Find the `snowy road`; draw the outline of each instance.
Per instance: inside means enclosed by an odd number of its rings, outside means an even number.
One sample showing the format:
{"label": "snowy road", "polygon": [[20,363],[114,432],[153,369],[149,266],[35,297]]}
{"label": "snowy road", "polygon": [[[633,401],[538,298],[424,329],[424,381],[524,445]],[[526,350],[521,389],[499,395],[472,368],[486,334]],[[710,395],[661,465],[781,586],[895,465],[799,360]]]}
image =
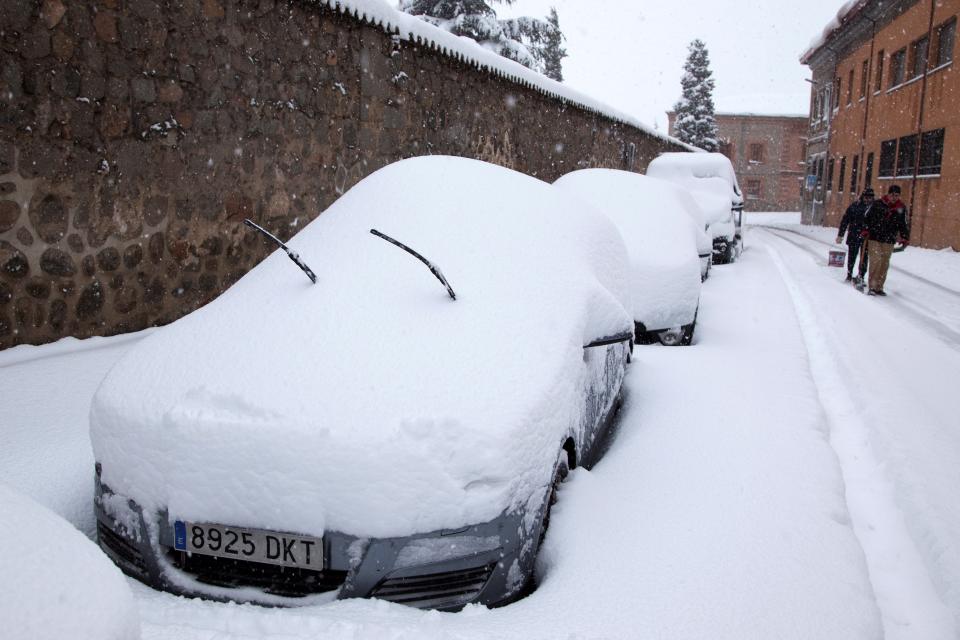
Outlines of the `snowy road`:
{"label": "snowy road", "polygon": [[[956,426],[956,375],[960,368],[960,275],[955,254],[912,249],[896,256],[891,275],[886,299],[868,298],[841,282],[843,270],[824,267],[829,232],[787,227],[749,230],[747,250],[737,264],[716,268],[704,288],[697,339],[690,349],[636,348],[618,434],[605,458],[592,471],[577,470],[562,491],[540,563],[544,579],[537,593],[511,606],[494,610],[471,607],[458,614],[423,612],[375,601],[346,601],[301,609],[269,609],[185,599],[155,592],[133,581],[145,639],[353,638],[887,638],[891,640],[935,640],[957,637],[960,612],[960,431]],[[72,342],[0,352],[0,480],[32,496],[89,533],[92,465],[85,413],[97,379],[129,345],[128,339],[108,339],[79,351]]]}

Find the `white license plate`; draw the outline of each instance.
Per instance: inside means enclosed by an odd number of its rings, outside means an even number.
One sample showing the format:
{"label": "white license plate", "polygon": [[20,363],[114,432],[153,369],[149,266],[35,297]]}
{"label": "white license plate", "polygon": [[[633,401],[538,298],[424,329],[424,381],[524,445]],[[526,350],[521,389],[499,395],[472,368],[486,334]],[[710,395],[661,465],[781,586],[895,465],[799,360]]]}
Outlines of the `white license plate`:
{"label": "white license plate", "polygon": [[254,529],[175,521],[174,526],[174,548],[186,552],[283,566],[323,570],[323,542],[321,538]]}

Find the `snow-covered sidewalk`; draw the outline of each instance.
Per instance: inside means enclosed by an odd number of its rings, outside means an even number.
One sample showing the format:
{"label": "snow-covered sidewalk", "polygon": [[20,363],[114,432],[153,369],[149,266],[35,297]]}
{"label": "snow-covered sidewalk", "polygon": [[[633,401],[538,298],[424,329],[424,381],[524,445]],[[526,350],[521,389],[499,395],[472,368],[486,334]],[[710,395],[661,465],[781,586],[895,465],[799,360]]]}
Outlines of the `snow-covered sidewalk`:
{"label": "snow-covered sidewalk", "polygon": [[[943,336],[889,302],[865,297],[838,281],[842,271],[821,266],[814,254],[762,229],[751,229],[740,262],[714,269],[704,288],[697,336],[691,348],[638,347],[628,379],[627,401],[610,451],[593,470],[576,470],[562,490],[541,559],[542,585],[527,599],[497,610],[470,607],[458,614],[423,612],[376,601],[349,601],[298,609],[269,609],[172,597],[130,581],[139,605],[144,639],[311,638],[880,638],[926,639],[955,637],[960,609],[960,509],[955,498],[960,487],[960,442],[949,390],[960,364]],[[30,495],[91,534],[92,461],[86,429],[89,399],[100,377],[131,342],[128,336],[77,350],[70,344],[17,348],[0,354],[0,481]],[[960,290],[960,279],[947,275],[940,284]],[[919,266],[917,275],[928,277],[936,269]]]}

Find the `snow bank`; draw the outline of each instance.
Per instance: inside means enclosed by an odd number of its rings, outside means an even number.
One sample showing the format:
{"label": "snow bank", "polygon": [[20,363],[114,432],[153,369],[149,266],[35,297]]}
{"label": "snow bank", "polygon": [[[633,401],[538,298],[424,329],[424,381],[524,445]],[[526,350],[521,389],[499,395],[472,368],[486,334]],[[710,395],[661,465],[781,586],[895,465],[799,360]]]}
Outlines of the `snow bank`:
{"label": "snow bank", "polygon": [[95,535],[95,520],[92,507],[94,457],[90,445],[88,424],[85,416],[89,413],[91,397],[105,374],[122,353],[151,330],[107,338],[97,337],[80,340],[68,337],[46,345],[21,345],[0,352],[0,421],[0,482],[38,502],[66,520],[90,538]]}
{"label": "snow bank", "polygon": [[126,640],[140,637],[139,621],[132,594],[121,572],[94,544],[61,518],[36,502],[0,484],[0,575],[0,619],[3,625],[3,637],[9,640]]}
{"label": "snow bank", "polygon": [[695,218],[702,217],[689,195],[670,183],[630,172],[605,169],[589,169],[569,173],[555,182],[556,187],[592,205],[609,217],[617,227],[626,244],[631,266],[631,308],[635,320],[642,323],[650,330],[673,328],[689,324],[694,320],[699,301],[701,283]]}
{"label": "snow bank", "polygon": [[508,59],[484,47],[472,39],[456,36],[415,16],[399,11],[384,0],[311,0],[315,3],[340,12],[377,27],[404,40],[427,47],[440,53],[560,101],[638,129],[654,137],[693,151],[699,150],[676,139],[657,131],[634,117],[613,108],[585,94],[546,77],[518,63]]}
{"label": "snow bank", "polygon": [[[633,327],[632,319],[620,301],[627,297],[627,253],[614,226],[601,215],[586,215],[548,184],[507,169],[468,159],[433,156],[400,161],[365,178],[289,242],[319,277],[315,286],[278,250],[214,302],[139,342],[111,371],[93,399],[90,437],[107,486],[141,504],[149,514],[168,507],[171,517],[314,534],[332,530],[360,536],[399,536],[486,521],[523,502],[546,484],[566,430],[580,425],[584,385],[583,344]],[[411,246],[440,267],[458,296],[454,302],[421,262],[368,232],[373,227]]]}

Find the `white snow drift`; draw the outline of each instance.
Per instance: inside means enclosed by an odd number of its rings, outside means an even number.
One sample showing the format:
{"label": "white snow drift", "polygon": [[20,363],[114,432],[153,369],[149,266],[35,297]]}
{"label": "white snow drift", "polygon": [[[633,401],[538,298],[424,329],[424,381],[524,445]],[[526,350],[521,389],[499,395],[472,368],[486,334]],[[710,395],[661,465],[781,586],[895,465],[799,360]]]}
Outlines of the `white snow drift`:
{"label": "white snow drift", "polygon": [[0,636],[12,640],[131,640],[139,637],[139,620],[132,594],[119,569],[88,539],[67,522],[45,507],[0,483],[0,626]]}

